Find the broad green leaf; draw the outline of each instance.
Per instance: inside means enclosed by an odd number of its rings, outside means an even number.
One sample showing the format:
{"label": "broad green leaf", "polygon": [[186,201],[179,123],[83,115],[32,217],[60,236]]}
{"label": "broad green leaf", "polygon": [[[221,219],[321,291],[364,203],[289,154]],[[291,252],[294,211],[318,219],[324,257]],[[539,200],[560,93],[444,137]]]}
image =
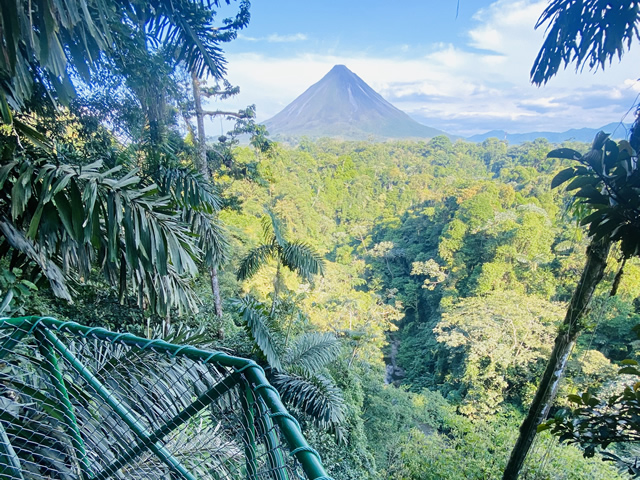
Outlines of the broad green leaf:
{"label": "broad green leaf", "polygon": [[74,230],[73,225],[73,218],[72,208],[71,204],[63,192],[60,192],[54,196],[54,203],[58,211],[59,216],[67,232],[71,238],[75,238]]}
{"label": "broad green leaf", "polygon": [[11,110],[7,101],[6,96],[3,90],[0,90],[0,118],[4,124],[12,124],[13,120],[13,116]]}
{"label": "broad green leaf", "polygon": [[545,422],[538,425],[537,430],[538,433],[548,430],[551,428],[552,423],[546,422]]}
{"label": "broad green leaf", "polygon": [[589,225],[594,222],[595,222],[599,223],[605,213],[601,210],[598,210],[581,219],[580,224],[581,226]]}
{"label": "broad green leaf", "polygon": [[628,366],[630,367],[624,367],[619,370],[618,373],[623,374],[640,375],[640,370],[634,367]]}
{"label": "broad green leaf", "polygon": [[51,150],[53,146],[52,144],[46,137],[31,126],[27,124],[16,118],[13,118],[13,123],[15,130],[22,135],[36,146],[41,148],[45,150]]}
{"label": "broad green leaf", "polygon": [[631,359],[625,359],[621,361],[621,364],[626,365],[637,365],[639,364],[638,361]]}
{"label": "broad green leaf", "polygon": [[572,166],[563,170],[556,174],[552,180],[551,184],[551,188],[556,188],[569,180],[575,176],[575,170]]}
{"label": "broad green leaf", "polygon": [[0,189],[2,189],[6,180],[7,180],[8,176],[13,169],[18,163],[17,161],[13,161],[6,164],[1,167],[0,168]]}
{"label": "broad green leaf", "polygon": [[44,203],[40,202],[31,220],[27,234],[27,237],[33,239],[35,238],[38,231],[40,225],[40,221],[44,208]]}
{"label": "broad green leaf", "polygon": [[83,237],[84,227],[84,216],[85,210],[82,195],[75,179],[72,179],[70,183],[69,196],[72,213],[73,230],[74,234],[73,238],[79,243],[84,243]]}
{"label": "broad green leaf", "polygon": [[583,400],[581,396],[573,394],[571,394],[566,397],[573,403],[582,404],[583,402]]}
{"label": "broad green leaf", "polygon": [[558,158],[572,160],[578,160],[583,156],[578,152],[569,148],[560,148],[551,151],[547,154],[547,158]]}
{"label": "broad green leaf", "polygon": [[567,185],[566,190],[571,191],[584,186],[589,185],[594,187],[600,183],[600,179],[594,176],[580,176],[575,178]]}

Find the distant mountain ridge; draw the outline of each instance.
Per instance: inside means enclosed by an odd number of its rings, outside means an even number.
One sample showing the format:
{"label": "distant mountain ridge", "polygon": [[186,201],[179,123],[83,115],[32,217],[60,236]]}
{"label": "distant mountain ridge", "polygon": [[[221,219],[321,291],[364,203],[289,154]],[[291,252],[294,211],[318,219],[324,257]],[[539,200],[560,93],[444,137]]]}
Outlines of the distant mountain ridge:
{"label": "distant mountain ridge", "polygon": [[[454,140],[463,138],[422,124],[388,102],[357,75],[343,65],[335,65],[322,79],[310,87],[277,114],[264,122],[271,136],[277,140],[297,139],[304,136],[313,139],[329,137],[345,140],[358,140],[429,139],[442,134]],[[598,131],[602,130],[608,133],[614,133],[612,139],[624,139],[630,126],[611,123],[597,129],[589,128],[572,129],[562,132],[547,132],[509,133],[503,130],[494,130],[481,134],[471,136],[464,139],[473,142],[480,142],[493,137],[506,141],[510,144],[519,144],[541,138],[545,138],[551,143],[560,143],[567,141],[592,142]]]}
{"label": "distant mountain ridge", "polygon": [[467,137],[467,141],[477,142],[481,142],[489,138],[497,138],[501,140],[505,140],[510,144],[517,144],[532,141],[538,138],[545,138],[551,143],[561,143],[565,141],[575,141],[591,143],[599,131],[603,131],[606,133],[613,133],[611,139],[624,139],[631,125],[614,122],[597,129],[589,128],[572,129],[562,132],[534,132],[510,134],[503,130],[495,130],[480,134]]}
{"label": "distant mountain ridge", "polygon": [[306,136],[310,138],[333,137],[348,140],[365,140],[372,138],[378,140],[408,138],[424,139],[442,135],[453,137],[442,131],[421,124],[388,102],[359,77],[343,65],[335,65],[320,81],[310,87],[280,112],[264,123],[271,135],[275,137],[299,137]]}

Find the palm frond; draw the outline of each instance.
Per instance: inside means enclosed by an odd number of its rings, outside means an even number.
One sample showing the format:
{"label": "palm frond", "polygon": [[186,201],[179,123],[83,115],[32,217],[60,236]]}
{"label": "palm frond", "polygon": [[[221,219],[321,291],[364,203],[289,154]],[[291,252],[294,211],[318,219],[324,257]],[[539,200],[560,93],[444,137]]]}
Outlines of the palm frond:
{"label": "palm frond", "polygon": [[304,242],[300,241],[287,243],[282,250],[281,259],[283,264],[309,282],[314,274],[323,274],[324,261],[322,257],[310,246]]}
{"label": "palm frond", "polygon": [[229,246],[226,229],[217,216],[183,208],[182,214],[182,218],[185,223],[189,224],[193,233],[197,235],[198,239],[198,246],[203,253],[203,261],[209,268],[222,266],[228,260]]}
{"label": "palm frond", "polygon": [[220,39],[216,33],[216,28],[213,22],[214,13],[206,2],[196,2],[188,0],[158,0],[153,2],[155,14],[148,20],[146,28],[158,44],[162,44],[169,56],[175,59],[177,63],[183,63],[189,72],[195,72],[200,77],[210,75],[217,79],[221,79],[226,72],[225,66],[226,62],[222,50],[219,46]]}
{"label": "palm frond", "polygon": [[[86,77],[94,62],[99,57],[100,51],[108,48],[109,30],[105,28],[99,28],[98,22],[94,21],[89,5],[94,14],[108,11],[105,0],[93,0],[45,2],[33,9],[31,3],[20,0],[11,0],[2,3],[0,18],[0,88],[3,93],[3,99],[13,110],[20,111],[34,92],[34,85],[38,83],[44,84],[55,93],[58,100],[68,100],[74,95],[67,67],[71,63],[80,75]],[[9,117],[3,114],[3,120],[8,124]]]}
{"label": "palm frond", "polygon": [[270,317],[268,308],[251,296],[248,296],[234,301],[234,305],[242,316],[247,332],[264,356],[271,367],[276,370],[281,370],[282,368],[280,357],[280,346],[272,330]]}
{"label": "palm frond", "polygon": [[[163,51],[172,63],[180,63],[200,77],[209,75],[221,80],[225,73],[225,60],[220,44],[236,37],[238,30],[248,26],[250,2],[246,0],[239,1],[236,16],[223,20],[223,25],[217,27],[214,22],[216,11],[212,8],[220,6],[221,2],[200,0],[156,0],[144,3],[125,0],[116,3],[103,0],[63,0],[42,3],[35,9],[30,2],[22,0],[3,0],[0,16],[0,119],[4,124],[12,121],[12,110],[21,112],[39,85],[55,99],[66,102],[75,96],[70,73],[74,69],[83,79],[88,80],[99,64],[98,58],[117,59],[132,53],[132,39],[144,37],[144,42],[133,46],[142,50],[149,48],[147,43],[156,51]],[[136,28],[144,29],[144,36],[137,35]]]}
{"label": "palm frond", "polygon": [[173,168],[162,167],[158,173],[158,185],[162,195],[169,195],[179,207],[193,209],[210,214],[220,209],[221,205],[221,200],[219,196],[201,174],[190,168],[181,167]]}
{"label": "palm frond", "polygon": [[330,378],[319,374],[304,376],[279,373],[273,376],[272,383],[278,390],[284,401],[299,408],[304,412],[312,417],[320,428],[335,428],[345,420],[345,408],[344,399],[341,391]]}
{"label": "palm frond", "polygon": [[295,343],[288,349],[284,358],[283,363],[288,371],[296,372],[299,371],[308,374],[313,374],[318,372],[328,364],[337,359],[341,352],[341,342],[332,333],[317,333],[313,332],[304,334],[297,338]]}
{"label": "palm frond", "polygon": [[4,197],[13,199],[0,225],[11,248],[1,254],[21,253],[40,269],[49,280],[55,295],[69,299],[67,280],[75,275],[86,280],[95,266],[101,268],[109,282],[120,287],[121,294],[130,289],[136,292],[141,306],[146,303],[159,313],[174,306],[183,311],[197,311],[197,301],[186,279],[197,274],[196,261],[200,254],[188,226],[172,208],[170,197],[157,197],[157,187],[153,184],[145,186],[134,170],[121,177],[114,176],[120,169],[104,170],[100,162],[82,166],[59,163],[58,157],[46,158],[40,153],[40,159],[20,158],[12,168],[0,169],[0,190]]}
{"label": "palm frond", "polygon": [[71,302],[72,298],[66,283],[66,279],[60,268],[51,260],[45,256],[40,254],[36,245],[14,226],[11,222],[4,218],[0,218],[0,231],[4,236],[6,241],[10,247],[26,255],[32,261],[38,265],[43,274],[49,282],[54,294]]}
{"label": "palm frond", "polygon": [[284,227],[282,220],[273,213],[268,207],[266,210],[267,215],[263,216],[262,220],[261,220],[264,238],[265,243],[271,243],[274,237],[277,244],[282,248],[287,244],[284,234]]}
{"label": "palm frond", "polygon": [[271,244],[264,244],[250,250],[246,256],[242,259],[236,274],[238,280],[240,281],[248,279],[255,275],[260,268],[270,259],[274,257],[276,252],[275,245]]}

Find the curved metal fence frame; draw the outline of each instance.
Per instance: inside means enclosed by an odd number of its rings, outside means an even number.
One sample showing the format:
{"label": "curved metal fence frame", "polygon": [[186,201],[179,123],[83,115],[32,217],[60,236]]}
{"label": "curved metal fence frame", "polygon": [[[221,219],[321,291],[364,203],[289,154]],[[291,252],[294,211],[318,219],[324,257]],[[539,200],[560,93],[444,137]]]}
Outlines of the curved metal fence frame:
{"label": "curved metal fence frame", "polygon": [[[115,344],[119,343],[142,351],[148,350],[172,356],[180,356],[206,364],[212,362],[232,369],[234,373],[221,382],[224,389],[230,389],[242,385],[245,394],[240,399],[248,423],[242,426],[248,446],[256,439],[251,423],[256,414],[269,425],[277,425],[286,442],[291,455],[298,461],[309,480],[333,480],[326,473],[318,453],[309,446],[302,433],[298,422],[285,408],[278,392],[268,381],[262,368],[255,361],[229,355],[222,352],[206,350],[187,345],[172,344],[160,339],[149,339],[126,333],[116,333],[100,327],[89,327],[73,322],[63,322],[50,317],[29,316],[16,318],[0,318],[0,331],[12,330],[0,345],[0,363],[4,360],[25,337],[31,335],[35,338],[40,353],[47,361],[49,377],[55,388],[57,399],[65,415],[66,428],[77,456],[80,461],[81,477],[85,480],[105,480],[144,450],[150,450],[180,478],[187,480],[195,480],[194,476],[175,458],[159,444],[158,440],[169,433],[212,402],[220,395],[220,385],[204,393],[159,429],[149,432],[112,396],[108,389],[73,354],[55,333],[66,333],[85,338],[102,340]],[[97,474],[92,473],[92,463],[88,460],[82,437],[61,371],[58,367],[58,355],[70,364],[97,393],[137,435],[139,442],[110,466]],[[22,479],[19,463],[3,427],[0,422],[0,477]],[[246,468],[248,479],[257,478],[254,455],[251,448],[245,447]],[[275,447],[278,439],[273,433],[266,438],[267,443],[274,442],[273,462],[281,464],[283,452]],[[293,480],[285,473],[281,473],[275,469],[275,480]]]}

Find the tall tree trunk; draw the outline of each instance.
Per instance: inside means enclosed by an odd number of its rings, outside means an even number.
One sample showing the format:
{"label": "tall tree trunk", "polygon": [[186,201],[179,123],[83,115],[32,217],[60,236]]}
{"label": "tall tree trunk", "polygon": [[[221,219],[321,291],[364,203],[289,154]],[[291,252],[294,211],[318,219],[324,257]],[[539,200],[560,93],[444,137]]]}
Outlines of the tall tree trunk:
{"label": "tall tree trunk", "polygon": [[274,280],[274,292],[273,296],[271,309],[270,314],[273,319],[273,315],[274,317],[278,297],[281,278],[280,279],[281,274],[280,273],[281,263],[279,258],[277,262],[277,267],[276,274]]}
{"label": "tall tree trunk", "polygon": [[[200,173],[204,178],[209,179],[210,175],[208,167],[206,149],[206,142],[204,126],[204,111],[202,107],[202,97],[198,77],[193,71],[191,75],[197,123],[197,130],[198,136],[197,140],[198,154],[198,162],[197,167]],[[209,269],[213,297],[216,315],[221,319],[223,313],[220,293],[218,272],[217,268],[214,266]],[[221,328],[218,332],[220,339],[225,335]]]}
{"label": "tall tree trunk", "polygon": [[206,178],[209,179],[209,174],[206,151],[206,142],[204,126],[204,112],[202,106],[202,96],[199,81],[195,72],[192,72],[191,75],[197,125],[197,132],[198,136],[197,140],[198,158],[197,168],[202,175]]}
{"label": "tall tree trunk", "polygon": [[603,277],[611,244],[608,237],[597,241],[592,241],[587,250],[587,260],[579,282],[575,290],[562,325],[556,338],[554,348],[538,387],[528,413],[520,428],[520,434],[514,447],[503,475],[503,480],[516,480],[537,432],[537,427],[547,416],[557,393],[561,378],[564,374],[570,353],[579,335],[584,328],[584,317],[596,287]]}
{"label": "tall tree trunk", "polygon": [[216,315],[221,318],[223,313],[220,293],[220,289],[218,279],[218,271],[215,266],[210,269],[210,274],[212,290],[214,301]]}

